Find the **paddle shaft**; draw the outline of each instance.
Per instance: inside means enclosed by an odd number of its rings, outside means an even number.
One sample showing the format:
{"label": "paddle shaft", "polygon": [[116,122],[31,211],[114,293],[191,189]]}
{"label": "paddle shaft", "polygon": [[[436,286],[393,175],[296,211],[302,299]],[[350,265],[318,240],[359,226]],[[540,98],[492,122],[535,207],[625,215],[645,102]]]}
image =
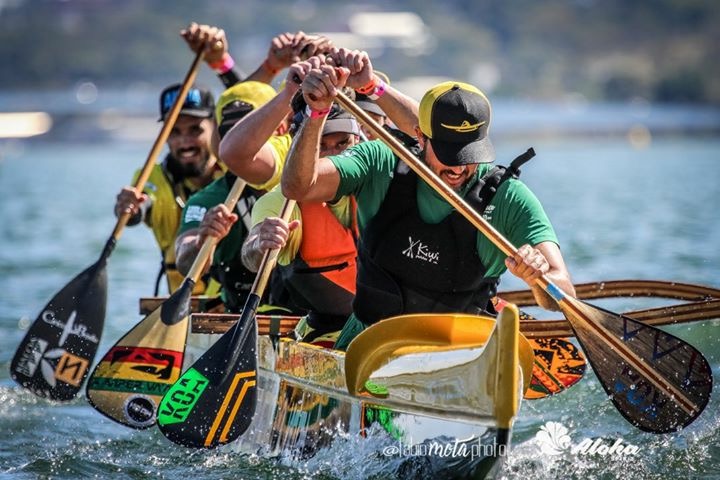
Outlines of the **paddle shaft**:
{"label": "paddle shaft", "polygon": [[[234,369],[237,361],[240,356],[243,346],[252,330],[250,323],[255,321],[254,317],[261,299],[266,287],[280,251],[280,248],[267,250],[264,253],[259,268],[250,292],[243,308],[238,327],[234,331],[233,336],[229,344],[229,358],[223,379]],[[280,214],[281,220],[288,222],[296,203],[296,200],[285,199]]]}
{"label": "paddle shaft", "polygon": [[[198,280],[205,268],[206,264],[219,240],[216,236],[208,236],[204,241],[186,277],[194,283]],[[224,203],[227,208],[232,211],[237,203],[246,185],[245,181],[238,177],[235,181]]]}
{"label": "paddle shaft", "polygon": [[[442,181],[421,161],[405,148],[403,144],[378,125],[375,121],[338,89],[336,98],[343,108],[355,115],[362,123],[381,139],[412,169],[482,233],[498,248],[508,256],[514,256],[518,250],[460,197],[455,191]],[[579,302],[568,295],[544,275],[535,282],[559,304],[573,327],[584,328],[591,331],[604,342],[611,346],[616,353],[629,365],[674,401],[689,414],[694,413],[696,406],[678,389],[671,384],[658,372],[646,363],[603,326],[589,318],[575,302]]]}
{"label": "paddle shaft", "polygon": [[[204,49],[200,49],[197,54],[181,85],[180,91],[172,106],[158,135],[149,153],[145,163],[133,187],[139,192],[142,191],[150,175],[158,155],[166,142],[171,130],[175,124],[188,93],[197,75],[198,68],[204,56]],[[111,236],[113,240],[117,241],[128,222],[131,216],[130,212],[123,212],[118,218],[114,229]]]}

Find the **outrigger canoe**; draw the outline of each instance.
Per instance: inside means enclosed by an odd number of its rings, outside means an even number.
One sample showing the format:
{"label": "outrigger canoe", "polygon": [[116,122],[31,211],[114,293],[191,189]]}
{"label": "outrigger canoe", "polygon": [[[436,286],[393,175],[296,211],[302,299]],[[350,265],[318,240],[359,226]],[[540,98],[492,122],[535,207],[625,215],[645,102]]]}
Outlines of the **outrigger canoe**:
{"label": "outrigger canoe", "polygon": [[[298,319],[258,315],[258,405],[249,430],[231,445],[235,451],[305,459],[336,442],[370,437],[377,448],[374,454],[386,457],[396,476],[408,478],[483,478],[497,469],[508,452],[512,426],[533,369],[533,350],[520,332],[532,338],[572,335],[567,322],[560,320],[518,320],[514,307],[496,322],[493,318],[450,315],[405,316],[386,320],[365,331],[346,353],[301,343],[288,337]],[[687,301],[683,303],[625,313],[652,324],[676,323],[720,317],[720,291],[710,287],[672,282],[636,280],[624,280],[577,285],[579,298],[636,297],[659,297]],[[238,315],[197,313],[191,316],[191,332],[184,366],[191,365],[217,338],[214,334],[226,331]],[[529,290],[503,293],[503,297],[525,307],[535,303]],[[141,300],[141,309],[151,307],[158,299]],[[192,308],[202,310],[204,299],[195,302]]]}
{"label": "outrigger canoe", "polygon": [[[370,437],[378,447],[374,455],[384,455],[397,475],[406,478],[483,478],[497,469],[509,450],[512,425],[531,374],[533,358],[532,348],[519,332],[519,320],[516,308],[508,308],[497,318],[462,315],[425,315],[396,317],[382,321],[359,336],[346,353],[295,341],[289,338],[258,337],[257,409],[247,432],[231,445],[235,451],[305,459],[338,439]],[[186,365],[192,364],[211,342],[209,335],[192,335],[186,354]],[[422,339],[405,334],[408,324],[414,332],[422,331]],[[375,340],[377,335],[388,340],[379,345]]]}

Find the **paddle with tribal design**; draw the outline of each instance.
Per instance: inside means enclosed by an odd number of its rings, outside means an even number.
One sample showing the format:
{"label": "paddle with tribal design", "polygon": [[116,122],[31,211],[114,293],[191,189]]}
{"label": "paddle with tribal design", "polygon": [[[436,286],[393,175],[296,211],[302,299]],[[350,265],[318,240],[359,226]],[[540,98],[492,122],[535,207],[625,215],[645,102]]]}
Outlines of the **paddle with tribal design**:
{"label": "paddle with tribal design", "polygon": [[[143,429],[155,425],[157,405],[164,394],[180,376],[189,324],[190,308],[190,299],[195,284],[202,274],[218,240],[217,237],[206,237],[182,285],[164,302],[129,331],[106,353],[93,372],[88,383],[87,399],[94,408],[115,421],[131,428]],[[234,183],[225,201],[226,207],[232,211],[237,203],[246,184],[243,180],[238,178]]]}

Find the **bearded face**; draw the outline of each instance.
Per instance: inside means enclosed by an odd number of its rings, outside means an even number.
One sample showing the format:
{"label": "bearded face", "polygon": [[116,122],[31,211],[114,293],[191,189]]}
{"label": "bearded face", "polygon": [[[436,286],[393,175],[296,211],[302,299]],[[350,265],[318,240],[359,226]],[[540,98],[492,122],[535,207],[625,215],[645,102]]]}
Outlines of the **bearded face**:
{"label": "bearded face", "polygon": [[194,117],[187,115],[180,115],[168,138],[168,145],[174,164],[175,169],[180,172],[184,178],[191,178],[205,175],[209,167],[209,161],[212,155],[211,144],[215,125],[211,119]]}
{"label": "bearded face", "polygon": [[439,161],[432,148],[431,141],[425,139],[421,142],[422,150],[420,154],[420,159],[446,184],[451,187],[454,191],[459,192],[463,189],[472,178],[478,168],[478,164],[473,164],[458,166],[448,166]]}

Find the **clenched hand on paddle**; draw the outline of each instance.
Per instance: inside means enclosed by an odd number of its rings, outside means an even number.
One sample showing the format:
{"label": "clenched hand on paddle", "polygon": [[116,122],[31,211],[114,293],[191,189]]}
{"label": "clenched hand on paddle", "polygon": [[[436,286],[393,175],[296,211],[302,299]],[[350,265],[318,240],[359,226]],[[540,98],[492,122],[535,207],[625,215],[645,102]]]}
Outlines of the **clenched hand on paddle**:
{"label": "clenched hand on paddle", "polygon": [[[701,353],[687,342],[654,327],[643,324],[628,317],[605,310],[578,300],[568,295],[543,275],[536,283],[557,302],[572,327],[598,378],[619,412],[631,423],[642,430],[653,433],[665,433],[678,430],[692,423],[702,412],[708,403],[712,387],[711,367]],[[337,101],[383,141],[426,182],[496,245],[506,255],[513,256],[517,249],[424,164],[341,92],[337,90]]]}
{"label": "clenched hand on paddle", "polygon": [[[170,440],[181,445],[198,448],[212,448],[234,441],[250,426],[257,404],[257,360],[256,351],[257,337],[256,312],[280,250],[274,249],[265,252],[252,288],[243,308],[241,317],[208,351],[199,358],[165,394],[158,408],[157,419],[160,430]],[[286,223],[295,205],[294,200],[285,200],[280,216]]]}
{"label": "clenched hand on paddle", "polygon": [[[131,215],[129,211],[120,215],[113,231],[97,261],[74,278],[51,299],[31,326],[19,346],[11,363],[10,372],[14,380],[37,395],[58,401],[72,400],[81,388],[98,348],[104,324],[107,299],[107,261]],[[185,98],[196,76],[198,67],[203,57],[202,50],[196,56],[183,82],[180,93],[175,101],[135,183],[134,188],[138,191],[142,191],[149,177],[157,157],[177,119]]]}
{"label": "clenched hand on paddle", "polygon": [[[87,397],[92,406],[105,415],[126,426],[139,429],[147,428],[155,424],[157,405],[162,396],[179,377],[182,367],[190,313],[190,300],[194,286],[204,270],[219,238],[209,235],[204,241],[182,285],[162,304],[141,321],[119,340],[104,356],[90,377],[87,390]],[[236,179],[225,201],[225,206],[230,210],[234,209],[246,184],[242,179]]]}

